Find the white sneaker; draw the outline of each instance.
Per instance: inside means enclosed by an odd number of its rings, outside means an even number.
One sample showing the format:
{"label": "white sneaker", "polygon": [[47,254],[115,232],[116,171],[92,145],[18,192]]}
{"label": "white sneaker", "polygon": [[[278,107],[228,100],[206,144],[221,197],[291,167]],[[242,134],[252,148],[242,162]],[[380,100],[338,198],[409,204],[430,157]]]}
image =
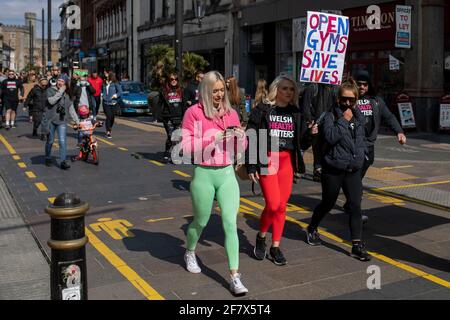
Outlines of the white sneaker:
{"label": "white sneaker", "polygon": [[198,264],[197,261],[195,254],[195,252],[193,251],[186,250],[186,252],[184,256],[184,260],[186,264],[186,267],[189,272],[194,273],[196,274],[201,272],[201,269]]}
{"label": "white sneaker", "polygon": [[230,291],[235,295],[243,295],[247,293],[248,293],[248,289],[243,285],[240,278],[241,278],[241,274],[236,274],[232,276],[230,283]]}

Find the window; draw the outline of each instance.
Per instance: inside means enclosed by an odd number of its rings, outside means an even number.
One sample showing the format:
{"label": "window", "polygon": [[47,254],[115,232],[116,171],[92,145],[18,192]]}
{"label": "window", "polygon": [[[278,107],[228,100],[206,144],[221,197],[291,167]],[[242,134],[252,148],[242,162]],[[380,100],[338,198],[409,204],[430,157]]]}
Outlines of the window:
{"label": "window", "polygon": [[155,20],[155,0],[150,0],[150,22],[154,22]]}
{"label": "window", "polygon": [[125,7],[123,11],[124,13],[122,18],[123,28],[124,32],[126,32],[127,28],[126,11]]}
{"label": "window", "polygon": [[167,19],[169,16],[169,1],[167,0],[161,0],[163,1],[163,5],[162,18],[163,18]]}
{"label": "window", "polygon": [[289,75],[294,76],[294,62],[292,48],[292,21],[288,21],[277,24],[276,50],[276,74],[284,73]]}

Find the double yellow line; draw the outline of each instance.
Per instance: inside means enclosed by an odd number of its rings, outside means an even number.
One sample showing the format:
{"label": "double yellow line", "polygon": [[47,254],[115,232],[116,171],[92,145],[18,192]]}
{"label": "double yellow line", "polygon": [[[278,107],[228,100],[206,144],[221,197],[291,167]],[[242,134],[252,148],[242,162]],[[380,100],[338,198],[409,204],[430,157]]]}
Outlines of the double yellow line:
{"label": "double yellow line", "polygon": [[[130,267],[116,254],[110,249],[86,227],[85,232],[89,239],[89,243],[101,254],[105,257],[105,259],[137,289],[143,296],[149,300],[164,300],[164,297],[161,295],[152,287]],[[12,155],[14,160],[18,161],[20,158],[9,142],[0,134],[0,140]],[[47,192],[48,188],[42,183],[35,183],[36,187],[43,192]],[[29,179],[36,179],[36,175],[32,171],[27,171],[26,174]],[[55,197],[51,197],[47,200],[53,204]]]}

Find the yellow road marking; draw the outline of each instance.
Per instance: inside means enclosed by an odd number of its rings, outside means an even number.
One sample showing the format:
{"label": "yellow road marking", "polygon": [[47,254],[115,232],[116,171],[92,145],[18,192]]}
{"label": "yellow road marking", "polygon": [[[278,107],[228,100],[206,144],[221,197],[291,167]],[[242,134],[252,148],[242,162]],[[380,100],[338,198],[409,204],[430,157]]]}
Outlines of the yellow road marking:
{"label": "yellow road marking", "polygon": [[165,165],[160,162],[152,160],[149,160],[149,162],[156,165],[161,167]]}
{"label": "yellow road marking", "polygon": [[39,191],[43,192],[47,192],[48,190],[46,186],[44,185],[46,184],[40,183],[35,183],[35,185],[39,190]]}
{"label": "yellow road marking", "polygon": [[13,159],[17,161],[17,160],[21,160],[21,157],[17,155],[13,155]]}
{"label": "yellow road marking", "polygon": [[33,179],[37,178],[36,177],[36,176],[32,171],[29,171],[25,172],[28,178]]}
{"label": "yellow road marking", "polygon": [[134,226],[129,221],[122,219],[113,220],[112,218],[101,218],[97,220],[97,223],[91,224],[89,225],[94,231],[99,232],[104,231],[115,240],[121,240],[128,237],[134,237],[135,235],[128,229]]}
{"label": "yellow road marking", "polygon": [[384,187],[378,188],[373,189],[375,190],[389,190],[398,189],[409,188],[425,186],[433,185],[448,184],[450,183],[450,180],[445,180],[447,181],[439,181],[426,183],[414,184],[405,185],[395,186]]}
{"label": "yellow road marking", "polygon": [[407,168],[411,168],[415,166],[412,165],[407,165],[403,166],[398,166],[390,167],[386,167],[380,168],[383,170],[391,170],[398,169]]}
{"label": "yellow road marking", "polygon": [[0,141],[4,144],[6,148],[10,153],[10,154],[15,155],[16,155],[16,152],[14,148],[9,143],[3,135],[0,135]]}
{"label": "yellow road marking", "polygon": [[171,218],[165,218],[155,219],[151,219],[145,221],[151,223],[157,222],[170,220],[174,220],[175,218],[173,217],[169,217]]}
{"label": "yellow road marking", "polygon": [[405,206],[406,204],[403,200],[395,198],[388,196],[378,194],[374,193],[364,193],[364,195],[367,199],[385,204],[390,204],[398,206]]}
{"label": "yellow road marking", "polygon": [[173,172],[183,177],[191,177],[190,175],[185,173],[178,170],[174,170]]}
{"label": "yellow road marking", "polygon": [[18,165],[20,168],[26,168],[27,167],[25,163],[23,162],[19,162]]}
{"label": "yellow road marking", "polygon": [[96,136],[95,138],[100,141],[106,144],[111,146],[115,146],[115,144],[106,140]]}
{"label": "yellow road marking", "polygon": [[97,237],[87,228],[85,228],[85,232],[89,239],[89,243],[108,260],[109,264],[110,263],[142,294],[149,300],[165,300],[163,296],[162,296],[142,278],[131,268],[116,254],[110,249]]}
{"label": "yellow road marking", "polygon": [[[369,254],[378,259],[389,264],[420,277],[450,289],[450,282],[447,281],[418,269],[402,263],[383,255],[376,252],[368,251]],[[321,235],[329,239],[342,244],[348,247],[352,247],[352,244],[348,241],[342,239],[328,232],[323,229],[319,228],[318,231]],[[286,220],[298,225],[303,229],[307,228],[308,224],[307,224],[287,215]],[[251,205],[258,209],[264,209],[262,206],[250,200],[241,197],[241,201]],[[257,214],[253,213],[244,213],[247,215],[253,216],[259,218],[261,217]]]}
{"label": "yellow road marking", "polygon": [[128,149],[121,147],[117,148],[122,151],[128,151]]}
{"label": "yellow road marking", "polygon": [[54,204],[54,202],[56,198],[57,197],[52,197],[48,198],[48,199],[51,204]]}
{"label": "yellow road marking", "polygon": [[126,125],[126,126],[134,128],[148,132],[159,132],[165,134],[165,132],[164,128],[159,127],[148,124],[135,122],[123,119],[116,119],[115,121],[116,123]]}

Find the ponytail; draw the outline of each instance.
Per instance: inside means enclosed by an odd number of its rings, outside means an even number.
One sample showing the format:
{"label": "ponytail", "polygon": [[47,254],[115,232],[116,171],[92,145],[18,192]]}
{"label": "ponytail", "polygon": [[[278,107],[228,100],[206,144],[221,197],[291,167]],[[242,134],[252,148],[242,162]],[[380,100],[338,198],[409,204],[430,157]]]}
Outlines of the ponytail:
{"label": "ponytail", "polygon": [[357,84],[354,78],[350,77],[343,82],[339,88],[339,96],[341,96],[344,90],[348,90],[353,92],[357,101],[359,98],[359,92]]}

